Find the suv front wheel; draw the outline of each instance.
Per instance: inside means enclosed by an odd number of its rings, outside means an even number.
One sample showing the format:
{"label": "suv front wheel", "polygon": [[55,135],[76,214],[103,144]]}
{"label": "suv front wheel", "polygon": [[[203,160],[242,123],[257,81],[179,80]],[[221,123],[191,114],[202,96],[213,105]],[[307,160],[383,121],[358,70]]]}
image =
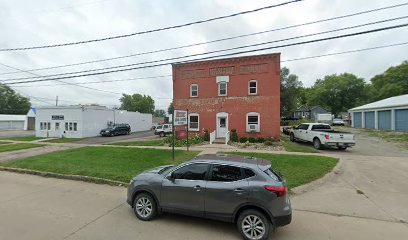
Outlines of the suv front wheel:
{"label": "suv front wheel", "polygon": [[261,240],[268,239],[271,226],[270,222],[264,214],[257,210],[251,210],[246,210],[241,213],[238,218],[237,225],[240,232],[244,239],[249,240]]}
{"label": "suv front wheel", "polygon": [[141,220],[145,221],[149,221],[155,218],[157,214],[157,208],[155,200],[148,194],[144,193],[142,193],[137,195],[133,203],[133,207],[135,215]]}

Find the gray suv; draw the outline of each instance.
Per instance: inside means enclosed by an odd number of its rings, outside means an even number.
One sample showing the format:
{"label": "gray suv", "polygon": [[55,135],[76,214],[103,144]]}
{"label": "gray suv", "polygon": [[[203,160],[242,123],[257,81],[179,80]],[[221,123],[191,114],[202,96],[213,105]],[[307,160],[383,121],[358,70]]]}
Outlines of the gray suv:
{"label": "gray suv", "polygon": [[200,156],[176,166],[162,166],[140,174],[133,178],[128,186],[127,202],[133,207],[135,215],[141,220],[150,221],[162,212],[170,212],[208,218],[235,223],[244,239],[267,239],[271,231],[277,227],[286,225],[291,222],[291,204],[287,192],[286,182],[282,175],[271,167],[271,162],[266,160],[235,155],[221,155],[209,154]]}

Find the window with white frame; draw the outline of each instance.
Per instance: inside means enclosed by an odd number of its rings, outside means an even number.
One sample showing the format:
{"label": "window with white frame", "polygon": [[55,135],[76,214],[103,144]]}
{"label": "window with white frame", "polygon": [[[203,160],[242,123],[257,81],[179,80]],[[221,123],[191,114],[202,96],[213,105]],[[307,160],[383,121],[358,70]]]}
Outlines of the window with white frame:
{"label": "window with white frame", "polygon": [[248,94],[251,95],[256,95],[257,93],[257,80],[250,80],[248,83]]}
{"label": "window with white frame", "polygon": [[198,97],[198,84],[191,84],[190,87],[190,97]]}
{"label": "window with white frame", "polygon": [[191,113],[190,115],[189,113],[189,131],[199,131],[199,114],[195,113]]}
{"label": "window with white frame", "polygon": [[221,96],[227,96],[227,82],[219,82],[218,85],[218,95]]}
{"label": "window with white frame", "polygon": [[259,132],[260,130],[260,114],[255,112],[249,112],[251,113],[247,113],[246,118],[246,131],[249,132]]}
{"label": "window with white frame", "polygon": [[68,131],[69,130],[68,126],[68,122],[66,122],[65,125],[65,131]]}

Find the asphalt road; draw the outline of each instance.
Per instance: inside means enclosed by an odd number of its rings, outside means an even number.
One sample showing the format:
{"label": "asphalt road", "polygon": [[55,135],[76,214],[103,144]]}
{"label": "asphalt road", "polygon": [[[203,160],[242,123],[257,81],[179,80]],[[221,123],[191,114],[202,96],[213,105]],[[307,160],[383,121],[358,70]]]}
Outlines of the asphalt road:
{"label": "asphalt road", "polygon": [[139,138],[141,138],[150,137],[155,138],[154,131],[144,131],[142,132],[134,132],[129,135],[122,135],[111,137],[104,137],[100,136],[94,137],[85,138],[79,141],[72,143],[81,144],[101,144],[114,142],[123,141],[135,140],[139,140]]}
{"label": "asphalt road", "polygon": [[[0,172],[0,239],[171,239],[241,239],[234,225],[220,222],[176,215],[166,214],[151,222],[144,222],[137,220],[131,209],[125,202],[126,189],[122,188],[67,180],[54,179],[4,172]],[[408,235],[408,174],[408,155],[397,148],[372,155],[372,150],[365,152],[370,146],[370,141],[357,142],[360,147],[344,152],[331,151],[330,154],[341,158],[337,173],[315,185],[303,193],[292,196],[293,222],[289,225],[279,229],[273,235],[274,239],[405,239]],[[392,156],[398,154],[402,156]]]}

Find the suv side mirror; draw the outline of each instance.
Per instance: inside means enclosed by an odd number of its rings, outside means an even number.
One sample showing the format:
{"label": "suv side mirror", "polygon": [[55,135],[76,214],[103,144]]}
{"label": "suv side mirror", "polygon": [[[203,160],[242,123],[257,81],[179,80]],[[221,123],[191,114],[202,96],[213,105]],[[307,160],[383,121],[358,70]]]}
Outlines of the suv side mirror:
{"label": "suv side mirror", "polygon": [[167,178],[167,179],[173,182],[174,182],[175,178],[174,177],[174,172],[173,172],[165,178]]}

